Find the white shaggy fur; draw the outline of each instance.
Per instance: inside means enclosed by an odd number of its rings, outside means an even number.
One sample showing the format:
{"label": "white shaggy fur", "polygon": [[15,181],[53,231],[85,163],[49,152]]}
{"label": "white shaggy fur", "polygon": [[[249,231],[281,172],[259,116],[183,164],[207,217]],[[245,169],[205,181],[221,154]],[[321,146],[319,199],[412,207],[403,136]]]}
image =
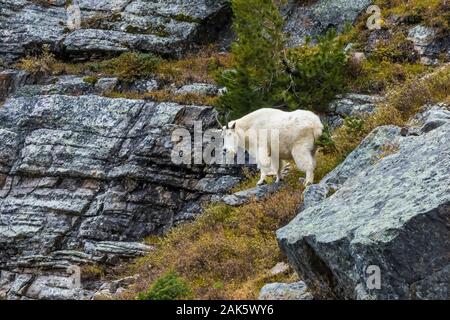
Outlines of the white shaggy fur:
{"label": "white shaggy fur", "polygon": [[[251,113],[237,120],[229,122],[225,128],[224,151],[233,153],[237,153],[236,143],[241,146],[245,145],[245,149],[249,151],[252,157],[256,158],[257,164],[261,172],[261,176],[258,185],[263,184],[267,176],[276,173],[278,183],[282,178],[282,173],[285,161],[294,160],[298,168],[306,174],[305,185],[313,183],[314,177],[314,170],[316,165],[314,141],[322,134],[323,126],[318,116],[309,111],[301,110],[290,112],[285,112],[277,109],[265,108]],[[274,163],[271,159],[270,139],[269,137],[268,148],[263,148],[258,146],[256,155],[252,154],[248,139],[250,133],[253,130],[260,132],[262,128],[269,132],[272,130],[278,130],[279,136],[279,163]]]}

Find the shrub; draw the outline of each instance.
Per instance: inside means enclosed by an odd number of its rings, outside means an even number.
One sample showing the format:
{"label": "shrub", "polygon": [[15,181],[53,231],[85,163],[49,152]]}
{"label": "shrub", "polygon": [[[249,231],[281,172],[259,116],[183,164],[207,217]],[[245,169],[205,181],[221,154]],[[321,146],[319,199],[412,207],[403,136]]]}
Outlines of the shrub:
{"label": "shrub", "polygon": [[306,44],[288,51],[286,65],[291,79],[287,88],[286,100],[291,109],[295,109],[299,107],[320,112],[324,111],[329,102],[337,95],[343,93],[346,88],[346,72],[345,68],[346,58],[343,48],[343,43],[334,30],[330,30],[326,35],[318,38],[317,45],[311,46],[309,40]]}
{"label": "shrub", "polygon": [[403,33],[399,32],[394,35],[385,41],[380,41],[376,47],[373,53],[373,57],[379,61],[387,61],[403,63],[413,63],[419,61],[419,56],[415,51],[413,42],[407,39]]}
{"label": "shrub", "polygon": [[233,69],[224,71],[217,79],[220,85],[227,87],[228,91],[219,99],[219,107],[230,113],[231,117],[238,117],[265,106],[269,106],[273,104],[278,86],[283,76],[282,69],[281,57],[285,42],[283,31],[284,23],[275,0],[232,0],[232,7],[234,15],[233,28],[237,35],[237,39],[232,47],[232,51],[235,63]]}
{"label": "shrub", "polygon": [[217,73],[219,73],[224,69],[231,67],[233,60],[232,55],[227,53],[217,53],[217,48],[214,46],[204,46],[199,52],[190,54],[179,60],[173,60],[165,61],[159,64],[156,71],[159,78],[165,81],[178,85],[182,85],[188,83],[202,82],[207,83],[213,83]]}
{"label": "shrub", "polygon": [[169,272],[159,277],[147,292],[139,294],[138,297],[139,300],[169,300],[188,299],[192,297],[192,293],[186,281],[184,281],[177,273]]}
{"label": "shrub", "polygon": [[133,52],[126,52],[115,58],[103,61],[97,64],[91,64],[90,67],[93,71],[100,71],[117,77],[121,81],[125,83],[129,83],[141,78],[148,78],[152,76],[160,63],[161,59],[152,54],[145,54]]}
{"label": "shrub", "polygon": [[363,128],[364,123],[363,119],[357,118],[358,117],[346,116],[344,120],[344,126],[349,134],[361,132]]}
{"label": "shrub", "polygon": [[349,74],[349,85],[352,91],[364,93],[378,93],[392,86],[398,85],[398,84],[413,78],[426,72],[429,68],[421,64],[412,64],[404,63],[406,64],[395,63],[385,60],[380,62],[380,61],[373,59],[369,59],[362,62],[360,69],[354,74]]}
{"label": "shrub", "polygon": [[94,85],[98,82],[98,78],[95,76],[86,76],[83,78],[83,82],[88,83],[92,85]]}
{"label": "shrub", "polygon": [[284,188],[277,193],[260,202],[253,202],[238,208],[229,207],[221,203],[209,205],[195,221],[173,228],[163,238],[155,239],[149,239],[155,247],[155,251],[137,261],[129,272],[140,275],[138,280],[130,292],[125,293],[124,297],[135,297],[137,292],[145,291],[157,281],[168,269],[176,272],[188,282],[195,299],[236,299],[240,298],[255,299],[264,282],[286,280],[271,276],[269,271],[276,263],[285,260],[279,250],[275,235],[275,231],[286,223],[296,215],[303,188],[298,183],[298,175],[288,180],[289,185]]}
{"label": "shrub", "polygon": [[407,81],[396,89],[391,89],[387,96],[388,103],[403,114],[405,119],[416,112],[425,104],[443,101],[450,96],[450,65],[446,65],[425,76],[420,78],[412,78]]}
{"label": "shrub", "polygon": [[20,60],[17,65],[18,68],[24,70],[33,74],[37,74],[40,73],[44,75],[48,75],[52,74],[57,61],[55,57],[51,52],[49,44],[43,44],[41,53],[37,56],[28,56]]}
{"label": "shrub", "polygon": [[322,152],[327,153],[334,151],[336,147],[335,141],[333,140],[331,132],[327,124],[325,122],[322,135],[317,140],[315,143],[317,147],[321,148]]}

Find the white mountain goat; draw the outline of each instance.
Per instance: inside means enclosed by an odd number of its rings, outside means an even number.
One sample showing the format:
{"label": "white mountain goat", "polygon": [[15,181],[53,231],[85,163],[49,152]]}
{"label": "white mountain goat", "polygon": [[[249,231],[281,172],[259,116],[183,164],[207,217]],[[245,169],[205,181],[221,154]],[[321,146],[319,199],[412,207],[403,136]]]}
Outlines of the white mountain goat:
{"label": "white mountain goat", "polygon": [[[237,120],[229,122],[226,127],[223,127],[224,143],[223,151],[233,155],[237,153],[239,147],[245,148],[254,159],[256,159],[256,163],[261,172],[261,177],[257,184],[260,185],[264,183],[267,176],[276,174],[278,183],[282,178],[283,163],[290,160],[294,160],[297,167],[302,171],[306,173],[305,185],[313,183],[314,177],[314,170],[316,165],[315,154],[315,140],[319,138],[322,134],[323,126],[318,116],[309,111],[299,110],[291,112],[287,112],[276,109],[267,108],[263,108],[249,114]],[[258,143],[254,142],[255,132],[258,136]],[[273,136],[278,140],[274,143]]]}

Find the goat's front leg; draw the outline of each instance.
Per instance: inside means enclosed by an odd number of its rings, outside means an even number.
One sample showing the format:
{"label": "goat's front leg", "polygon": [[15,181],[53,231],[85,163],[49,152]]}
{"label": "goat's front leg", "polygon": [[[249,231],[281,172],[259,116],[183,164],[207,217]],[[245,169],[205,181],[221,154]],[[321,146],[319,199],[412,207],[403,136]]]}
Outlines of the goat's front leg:
{"label": "goat's front leg", "polygon": [[267,151],[262,148],[258,151],[258,156],[257,160],[258,166],[260,169],[260,173],[261,175],[259,180],[257,184],[257,186],[263,185],[267,176],[270,175],[271,171],[271,160],[267,153]]}

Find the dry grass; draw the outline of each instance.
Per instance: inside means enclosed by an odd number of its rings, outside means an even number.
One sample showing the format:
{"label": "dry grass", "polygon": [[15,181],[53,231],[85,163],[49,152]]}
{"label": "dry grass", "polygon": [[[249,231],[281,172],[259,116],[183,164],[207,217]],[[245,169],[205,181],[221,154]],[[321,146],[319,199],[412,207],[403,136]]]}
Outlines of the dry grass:
{"label": "dry grass", "polygon": [[217,99],[217,97],[215,97],[199,94],[192,93],[182,94],[176,94],[171,90],[165,89],[160,90],[142,93],[134,91],[109,91],[102,94],[107,97],[114,98],[139,99],[138,100],[143,99],[158,102],[173,102],[178,103],[184,105],[193,105],[214,106]]}
{"label": "dry grass", "polygon": [[233,208],[220,203],[209,206],[201,216],[194,222],[177,227],[160,239],[151,238],[148,240],[157,247],[156,251],[137,261],[129,272],[141,274],[135,286],[123,297],[128,298],[133,298],[140,292],[144,291],[161,275],[168,270],[175,271],[188,281],[196,299],[255,299],[260,288],[265,282],[281,280],[289,276],[271,276],[268,271],[277,263],[284,260],[278,248],[274,232],[293,218],[297,211],[301,200],[302,188],[287,187],[263,201],[251,203],[238,208]]}
{"label": "dry grass", "polygon": [[180,94],[176,94],[170,90],[165,89],[161,90],[153,91],[145,94],[144,98],[147,99],[158,102],[175,102],[180,104],[189,105],[203,105],[214,106],[216,103],[217,97],[200,94],[192,93]]}
{"label": "dry grass", "polygon": [[428,72],[431,68],[418,63],[402,63],[392,62],[388,60],[382,60],[382,61],[370,59],[362,62],[360,65],[356,66],[350,64],[351,71],[350,90],[353,92],[378,93],[385,91],[391,87],[402,83],[410,79],[413,79]]}
{"label": "dry grass", "polygon": [[16,66],[20,69],[24,70],[32,74],[41,74],[47,76],[53,74],[57,61],[54,55],[52,54],[48,45],[43,45],[41,54],[35,57],[31,56],[26,56],[28,57],[23,58],[18,62]]}
{"label": "dry grass", "polygon": [[374,2],[381,7],[385,15],[394,14],[405,18],[406,22],[413,24],[416,23],[423,23],[429,26],[437,28],[442,32],[445,32],[449,30],[450,18],[450,4],[448,1],[438,0],[378,0]]}
{"label": "dry grass", "polygon": [[233,59],[230,53],[218,53],[216,47],[210,46],[204,48],[197,53],[189,55],[182,59],[165,61],[159,65],[156,72],[159,78],[165,81],[181,85],[189,83],[201,82],[204,83],[215,83],[216,73],[223,69],[232,67]]}
{"label": "dry grass", "polygon": [[[66,74],[92,77],[113,76],[118,78],[122,82],[129,83],[135,80],[153,78],[157,79],[164,84],[170,83],[179,86],[192,83],[215,83],[216,74],[226,68],[231,68],[233,59],[230,54],[218,52],[216,47],[212,46],[206,47],[194,54],[190,54],[179,60],[164,60],[153,55],[133,52],[126,52],[117,57],[107,60],[78,63],[66,63],[55,58],[48,46],[44,46],[40,55],[23,57],[17,64],[18,68],[34,74],[40,73],[45,76]],[[175,95],[169,88],[145,94],[146,96],[137,97],[137,93],[129,92],[121,93],[112,91],[109,95],[115,97],[146,98],[157,101],[173,101],[185,104],[214,105],[216,98],[207,96],[194,94]]]}
{"label": "dry grass", "polygon": [[418,111],[420,107],[426,104],[439,102],[448,100],[450,93],[450,64],[446,64],[433,72],[423,77],[410,79],[400,86],[391,89],[387,95],[389,105],[402,112],[403,119],[408,118]]}

